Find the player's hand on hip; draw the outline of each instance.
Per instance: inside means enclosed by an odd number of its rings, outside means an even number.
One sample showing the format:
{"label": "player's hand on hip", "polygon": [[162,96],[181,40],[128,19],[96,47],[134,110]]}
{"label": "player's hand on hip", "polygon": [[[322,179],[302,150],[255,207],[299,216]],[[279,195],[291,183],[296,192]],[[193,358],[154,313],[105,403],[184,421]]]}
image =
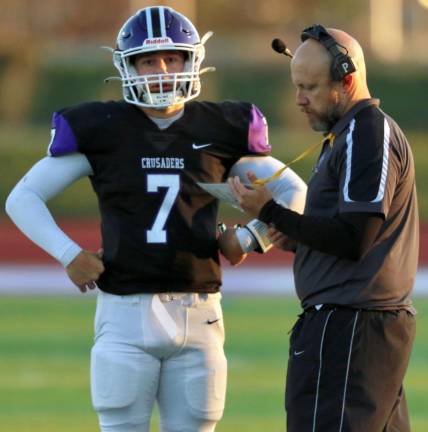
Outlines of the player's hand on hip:
{"label": "player's hand on hip", "polygon": [[[231,190],[238,202],[241,208],[248,214],[253,217],[257,218],[263,206],[272,199],[272,194],[267,188],[258,186],[253,188],[249,188],[242,184],[238,176],[227,179]],[[252,172],[248,172],[247,176],[251,183],[258,179]]]}
{"label": "player's hand on hip", "polygon": [[67,273],[72,282],[79,288],[82,293],[86,292],[87,290],[96,288],[96,282],[105,269],[100,254],[100,250],[96,253],[84,250],[82,250],[66,268]]}

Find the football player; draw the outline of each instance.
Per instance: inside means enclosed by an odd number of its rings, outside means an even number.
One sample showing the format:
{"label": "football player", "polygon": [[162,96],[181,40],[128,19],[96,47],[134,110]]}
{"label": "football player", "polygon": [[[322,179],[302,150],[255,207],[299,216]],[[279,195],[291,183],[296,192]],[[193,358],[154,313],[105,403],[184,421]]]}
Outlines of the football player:
{"label": "football player", "polygon": [[[199,96],[201,67],[205,52],[204,45],[210,34],[201,39],[194,25],[184,16],[168,7],[149,7],[139,11],[128,19],[119,32],[112,59],[120,74],[124,101],[92,102],[60,110],[54,114],[48,156],[37,163],[16,186],[7,200],[7,213],[28,237],[62,263],[72,281],[84,292],[99,286],[95,324],[95,340],[91,355],[91,382],[92,400],[103,432],[148,431],[154,402],[159,405],[162,432],[212,432],[224,411],[227,365],[223,350],[224,330],[220,300],[221,276],[216,228],[218,201],[199,187],[196,182],[216,183],[225,181],[231,171],[245,179],[245,172],[249,167],[259,176],[269,176],[283,165],[271,157],[265,118],[257,107],[249,103],[235,102],[216,103],[190,101]],[[46,205],[48,200],[85,175],[89,177],[98,200],[101,218],[102,252],[85,251],[56,225]],[[291,169],[270,185],[278,202],[297,211],[303,211],[306,188],[304,183]],[[243,229],[225,231],[221,238],[222,251],[233,264],[241,261],[245,254],[259,246],[251,231]]]}

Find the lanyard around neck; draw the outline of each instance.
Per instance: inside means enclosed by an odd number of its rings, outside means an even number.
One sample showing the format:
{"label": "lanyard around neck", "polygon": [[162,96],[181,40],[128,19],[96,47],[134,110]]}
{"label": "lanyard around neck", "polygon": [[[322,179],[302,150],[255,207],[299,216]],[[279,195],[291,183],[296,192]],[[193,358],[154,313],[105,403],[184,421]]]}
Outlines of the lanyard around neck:
{"label": "lanyard around neck", "polygon": [[278,179],[283,172],[290,166],[295,163],[303,159],[307,156],[313,152],[321,145],[327,144],[332,148],[335,137],[335,135],[331,132],[320,142],[312,145],[294,159],[287,163],[282,168],[277,171],[271,176],[266,178],[261,179],[257,179],[251,183],[255,188],[259,188],[265,186],[266,184]]}

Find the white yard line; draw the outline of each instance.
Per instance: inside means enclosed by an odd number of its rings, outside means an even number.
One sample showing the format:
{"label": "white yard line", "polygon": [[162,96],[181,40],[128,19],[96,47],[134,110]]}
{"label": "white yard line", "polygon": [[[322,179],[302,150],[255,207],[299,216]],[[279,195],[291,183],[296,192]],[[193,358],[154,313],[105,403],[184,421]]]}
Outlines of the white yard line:
{"label": "white yard line", "polygon": [[[80,295],[79,290],[73,286],[67,277],[62,267],[53,265],[2,265],[0,267],[0,294],[13,295]],[[222,291],[224,295],[247,294],[255,295],[274,294],[290,294],[294,293],[292,271],[290,267],[230,268],[224,266],[223,271],[224,275]],[[414,290],[415,296],[428,296],[428,267],[421,267],[417,274]]]}

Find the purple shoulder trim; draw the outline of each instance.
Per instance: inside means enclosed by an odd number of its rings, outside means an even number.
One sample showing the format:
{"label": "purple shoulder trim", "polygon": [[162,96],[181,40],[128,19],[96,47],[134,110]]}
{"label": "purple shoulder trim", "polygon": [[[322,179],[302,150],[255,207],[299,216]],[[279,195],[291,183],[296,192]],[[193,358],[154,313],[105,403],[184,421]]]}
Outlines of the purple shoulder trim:
{"label": "purple shoulder trim", "polygon": [[253,153],[271,153],[271,147],[268,140],[268,127],[267,122],[264,116],[258,108],[254,105],[252,105],[251,112],[251,119],[249,124],[248,135],[248,149]]}
{"label": "purple shoulder trim", "polygon": [[76,138],[73,132],[66,119],[62,115],[55,112],[52,119],[51,140],[48,149],[48,155],[53,157],[60,156],[78,151],[78,147]]}

